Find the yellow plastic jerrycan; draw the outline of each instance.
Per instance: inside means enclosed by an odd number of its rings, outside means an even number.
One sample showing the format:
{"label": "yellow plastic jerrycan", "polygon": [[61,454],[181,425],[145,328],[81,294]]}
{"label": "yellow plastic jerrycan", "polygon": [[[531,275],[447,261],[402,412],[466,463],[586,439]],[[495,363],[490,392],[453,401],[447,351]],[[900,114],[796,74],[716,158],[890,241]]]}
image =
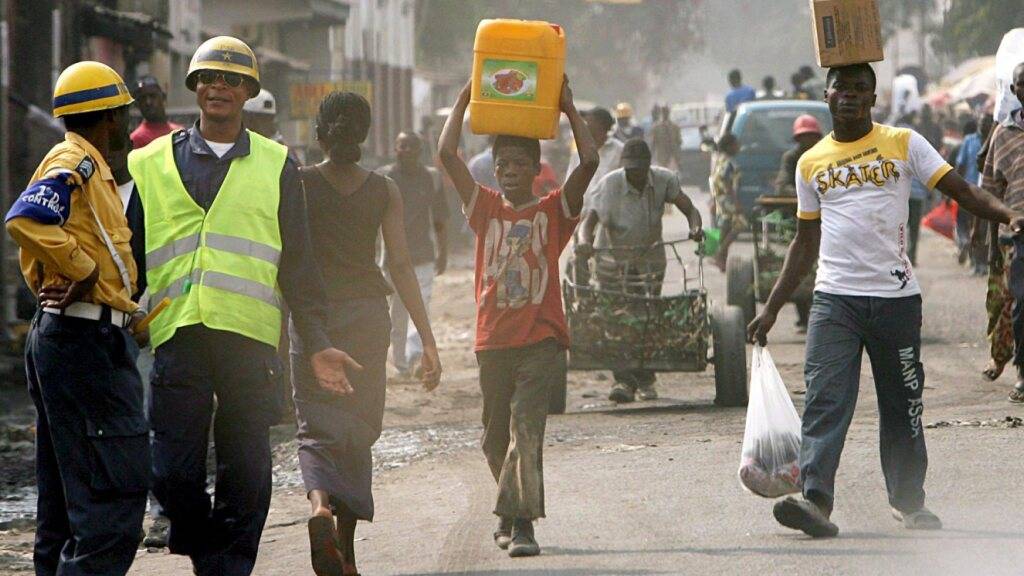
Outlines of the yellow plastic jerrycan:
{"label": "yellow plastic jerrycan", "polygon": [[561,27],[547,22],[500,19],[485,19],[480,22],[475,39],[470,120],[471,130],[477,134],[500,134],[542,139],[555,138],[560,115],[559,102],[565,63],[565,35]]}

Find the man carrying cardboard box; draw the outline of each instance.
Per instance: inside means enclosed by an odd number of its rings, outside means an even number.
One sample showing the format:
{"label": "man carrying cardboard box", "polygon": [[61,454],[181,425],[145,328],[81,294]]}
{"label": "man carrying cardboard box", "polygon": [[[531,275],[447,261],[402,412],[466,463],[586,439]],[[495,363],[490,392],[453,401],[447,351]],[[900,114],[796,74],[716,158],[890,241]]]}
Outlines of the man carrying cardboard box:
{"label": "man carrying cardboard box", "polygon": [[803,417],[800,465],[804,497],[784,499],[774,506],[774,516],[781,524],[819,538],[838,535],[838,527],[831,521],[835,476],[857,399],[862,355],[866,349],[871,362],[879,405],[881,460],[893,516],[909,529],[940,529],[942,521],[925,507],[924,484],[928,461],[923,429],[924,370],[920,358],[922,307],[920,291],[907,251],[906,231],[911,179],[916,177],[951,198],[976,216],[1004,224],[1016,235],[1024,228],[1024,216],[976,186],[967,183],[921,135],[911,130],[872,123],[871,110],[876,100],[874,70],[865,63],[829,69],[825,93],[835,129],[801,157],[797,165],[798,229],[779,278],[763,311],[748,326],[748,338],[764,345],[778,313],[817,259],[818,271],[808,329],[805,366],[807,393]]}

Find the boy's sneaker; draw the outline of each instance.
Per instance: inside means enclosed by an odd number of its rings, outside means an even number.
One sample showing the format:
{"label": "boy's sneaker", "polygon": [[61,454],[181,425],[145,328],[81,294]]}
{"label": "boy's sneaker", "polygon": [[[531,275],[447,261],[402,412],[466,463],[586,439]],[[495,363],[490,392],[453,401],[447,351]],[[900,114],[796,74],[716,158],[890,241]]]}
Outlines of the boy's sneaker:
{"label": "boy's sneaker", "polygon": [[894,508],[891,513],[895,519],[903,524],[905,528],[912,530],[942,530],[942,522],[937,516],[925,507],[922,506],[920,509],[912,513],[904,513]]}
{"label": "boy's sneaker", "polygon": [[509,556],[514,558],[521,557],[528,557],[537,556],[541,553],[541,549],[534,536],[534,528],[531,520],[516,519],[512,531],[512,541],[508,551]]}
{"label": "boy's sneaker", "polygon": [[499,521],[498,529],[494,533],[494,540],[496,545],[503,550],[507,550],[512,542],[512,535],[513,523],[512,519],[501,517]]}
{"label": "boy's sneaker", "polygon": [[637,390],[637,395],[641,401],[649,401],[658,399],[659,396],[654,383],[639,386]]}
{"label": "boy's sneaker", "polygon": [[612,388],[608,398],[611,401],[618,403],[629,403],[634,401],[634,390],[626,385],[621,383],[616,383]]}
{"label": "boy's sneaker", "polygon": [[790,496],[783,500],[776,503],[773,509],[774,518],[782,525],[789,528],[801,531],[815,538],[836,537],[839,531],[837,526],[831,522],[828,515],[817,505],[803,498],[797,499]]}

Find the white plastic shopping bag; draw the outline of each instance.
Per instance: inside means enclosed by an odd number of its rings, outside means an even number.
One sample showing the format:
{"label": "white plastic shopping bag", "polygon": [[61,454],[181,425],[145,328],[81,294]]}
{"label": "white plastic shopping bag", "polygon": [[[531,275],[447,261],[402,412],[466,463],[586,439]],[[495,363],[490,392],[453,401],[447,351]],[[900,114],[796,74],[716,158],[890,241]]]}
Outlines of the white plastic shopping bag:
{"label": "white plastic shopping bag", "polygon": [[801,437],[801,421],[788,392],[768,351],[759,345],[754,345],[753,352],[749,398],[739,472],[740,484],[751,493],[768,498],[773,498],[801,491],[799,460]]}

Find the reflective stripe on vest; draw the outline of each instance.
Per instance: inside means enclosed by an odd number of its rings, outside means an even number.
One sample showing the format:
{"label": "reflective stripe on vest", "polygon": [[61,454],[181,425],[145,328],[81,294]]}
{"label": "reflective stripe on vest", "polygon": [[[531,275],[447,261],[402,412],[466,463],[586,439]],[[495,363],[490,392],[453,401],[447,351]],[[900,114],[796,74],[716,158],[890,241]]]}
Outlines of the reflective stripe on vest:
{"label": "reflective stripe on vest", "polygon": [[204,274],[204,270],[194,269],[191,274],[176,279],[168,286],[154,293],[151,298],[151,302],[161,302],[165,297],[173,299],[186,292],[186,286],[200,285],[220,289],[226,291],[245,295],[264,302],[276,308],[281,308],[281,300],[275,290],[257,282],[223,273],[210,271]]}
{"label": "reflective stripe on vest", "polygon": [[[277,265],[280,258],[280,250],[272,246],[242,238],[207,232],[207,239],[206,246],[215,249],[253,257]],[[194,252],[200,245],[200,234],[195,234],[174,241],[170,245],[165,245],[146,254],[146,264],[147,270],[155,269],[179,256]]]}
{"label": "reflective stripe on vest", "polygon": [[280,337],[282,300],[276,283],[282,245],[277,216],[280,199],[280,178],[288,149],[250,131],[250,154],[234,159],[209,211],[203,211],[187,193],[173,157],[173,134],[159,138],[146,147],[130,153],[129,166],[136,181],[145,214],[147,277],[152,303],[170,297],[172,305],[150,325],[151,342],[156,347],[171,338],[179,327],[200,323],[212,328],[235,332],[276,347]]}

